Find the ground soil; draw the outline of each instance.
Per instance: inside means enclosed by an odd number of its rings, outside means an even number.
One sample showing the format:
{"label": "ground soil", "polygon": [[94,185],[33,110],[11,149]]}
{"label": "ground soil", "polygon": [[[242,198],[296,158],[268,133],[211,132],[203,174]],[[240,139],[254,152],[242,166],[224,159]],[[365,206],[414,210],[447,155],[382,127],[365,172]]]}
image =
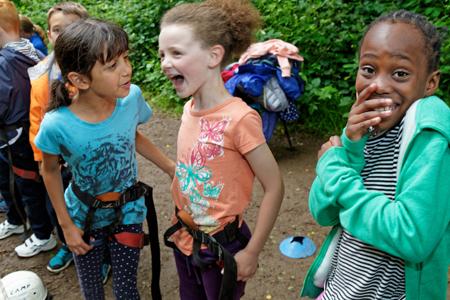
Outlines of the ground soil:
{"label": "ground soil", "polygon": [[[315,173],[316,153],[323,140],[296,132],[291,132],[294,149],[289,149],[287,141],[282,134],[275,136],[269,144],[278,162],[283,175],[286,190],[284,200],[275,226],[260,257],[260,266],[255,276],[248,283],[244,299],[299,299],[299,291],[308,267],[312,262],[312,257],[301,259],[293,259],[283,256],[278,249],[280,242],[288,236],[308,236],[319,246],[322,242],[329,228],[320,228],[313,220],[309,213],[307,202],[309,189]],[[30,270],[38,274],[56,300],[62,299],[69,300],[81,299],[76,273],[73,265],[57,275],[48,272],[45,267],[55,250],[26,259],[21,259],[16,256],[13,248],[22,242],[18,235],[0,241],[0,276],[19,270]],[[159,217],[160,232],[169,226],[169,217],[173,210],[170,194],[170,179],[153,165],[139,157],[140,179],[154,187],[154,196]],[[149,137],[172,158],[175,158],[177,132],[179,125],[179,120],[157,112],[150,122],[141,128],[144,134]],[[162,246],[162,263],[161,288],[164,299],[178,299],[178,282],[172,255],[168,248]],[[139,287],[142,299],[150,299],[150,252],[147,246],[142,253],[139,271]],[[246,214],[246,219],[252,229],[263,192],[260,185],[256,181],[253,202]],[[107,299],[115,299],[112,295],[111,280],[105,286]],[[5,215],[0,215],[0,222],[4,219]],[[162,233],[159,240],[162,241]]]}

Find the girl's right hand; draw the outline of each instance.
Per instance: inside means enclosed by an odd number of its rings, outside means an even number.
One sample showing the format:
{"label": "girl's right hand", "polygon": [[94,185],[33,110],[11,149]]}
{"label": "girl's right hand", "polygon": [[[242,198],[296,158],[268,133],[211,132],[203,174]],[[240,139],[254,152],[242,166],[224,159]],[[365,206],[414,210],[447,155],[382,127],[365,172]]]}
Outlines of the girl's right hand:
{"label": "girl's right hand", "polygon": [[357,94],[357,98],[350,111],[346,127],[346,136],[351,140],[356,141],[362,138],[368,131],[370,127],[375,127],[381,122],[383,118],[390,116],[392,112],[390,110],[386,111],[378,111],[375,109],[379,109],[393,105],[392,99],[386,98],[375,98],[371,99],[372,94],[376,91],[377,85],[373,83]]}
{"label": "girl's right hand", "polygon": [[66,244],[72,252],[73,254],[78,255],[83,255],[85,254],[93,248],[92,246],[85,243],[83,239],[83,231],[73,224],[71,224],[64,228],[63,227],[64,236],[66,240]]}

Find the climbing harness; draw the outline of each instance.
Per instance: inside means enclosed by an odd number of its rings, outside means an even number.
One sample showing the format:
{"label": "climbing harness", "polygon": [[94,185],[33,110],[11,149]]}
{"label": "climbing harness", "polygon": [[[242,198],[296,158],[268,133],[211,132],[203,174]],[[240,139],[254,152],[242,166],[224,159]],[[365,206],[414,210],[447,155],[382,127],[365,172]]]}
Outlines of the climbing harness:
{"label": "climbing harness", "polygon": [[184,227],[193,238],[193,248],[192,255],[193,263],[203,269],[208,267],[209,263],[200,257],[200,251],[202,244],[218,258],[217,262],[223,269],[223,275],[219,297],[220,300],[226,300],[233,299],[234,292],[237,282],[237,266],[233,256],[223,245],[227,244],[236,240],[240,242],[243,247],[247,246],[249,239],[239,231],[239,219],[237,216],[234,221],[226,225],[223,230],[217,233],[210,235],[199,229],[189,214],[182,210],[176,209],[175,214],[177,218],[177,223],[168,228],[164,234],[164,241],[165,245],[173,249],[177,249],[176,244],[169,239],[174,233]]}
{"label": "climbing harness", "polygon": [[[158,232],[157,217],[153,199],[152,187],[149,186],[142,182],[138,182],[121,193],[117,192],[110,192],[95,196],[93,196],[83,191],[72,181],[72,190],[77,197],[88,207],[88,211],[84,227],[84,234],[83,238],[87,244],[90,242],[91,232],[93,219],[96,209],[114,209],[116,216],[115,221],[111,224],[103,228],[108,234],[108,238],[128,247],[141,248],[145,245],[150,244],[152,259],[152,278],[151,287],[152,299],[157,300],[161,299],[161,293],[159,285],[161,268],[160,261],[160,250],[158,236]],[[128,232],[123,232],[115,233],[115,229],[122,221],[122,216],[121,207],[125,204],[129,202],[137,200],[144,196],[147,209],[146,219],[148,224],[149,234]]]}

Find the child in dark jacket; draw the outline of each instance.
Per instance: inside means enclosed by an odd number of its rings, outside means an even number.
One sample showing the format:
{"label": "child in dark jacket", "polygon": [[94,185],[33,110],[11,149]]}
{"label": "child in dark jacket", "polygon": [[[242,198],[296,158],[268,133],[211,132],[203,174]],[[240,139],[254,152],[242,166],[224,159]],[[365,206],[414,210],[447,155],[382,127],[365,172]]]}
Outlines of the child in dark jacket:
{"label": "child in dark jacket", "polygon": [[19,19],[15,6],[11,1],[0,0],[0,137],[0,192],[3,196],[8,206],[7,218],[0,226],[0,240],[15,234],[24,233],[25,215],[29,220],[33,234],[22,244],[14,249],[19,257],[31,257],[42,251],[53,249],[56,245],[56,241],[51,233],[53,229],[45,205],[45,187],[39,174],[37,164],[34,160],[28,134],[29,123],[30,85],[27,69],[36,64],[39,60],[38,54],[33,46],[28,40],[20,38]]}

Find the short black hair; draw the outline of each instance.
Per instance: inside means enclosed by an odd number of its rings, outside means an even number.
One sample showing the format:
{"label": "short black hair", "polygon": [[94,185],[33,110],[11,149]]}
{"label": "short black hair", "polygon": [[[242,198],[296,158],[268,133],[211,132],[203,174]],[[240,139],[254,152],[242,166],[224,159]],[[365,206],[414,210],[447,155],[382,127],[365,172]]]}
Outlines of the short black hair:
{"label": "short black hair", "polygon": [[422,32],[428,57],[428,71],[431,72],[438,70],[441,51],[442,42],[447,32],[447,27],[437,27],[427,20],[425,16],[402,9],[388,13],[377,18],[367,28],[361,41],[360,46],[361,46],[367,33],[376,25],[383,22],[398,23],[404,23],[413,25]]}

